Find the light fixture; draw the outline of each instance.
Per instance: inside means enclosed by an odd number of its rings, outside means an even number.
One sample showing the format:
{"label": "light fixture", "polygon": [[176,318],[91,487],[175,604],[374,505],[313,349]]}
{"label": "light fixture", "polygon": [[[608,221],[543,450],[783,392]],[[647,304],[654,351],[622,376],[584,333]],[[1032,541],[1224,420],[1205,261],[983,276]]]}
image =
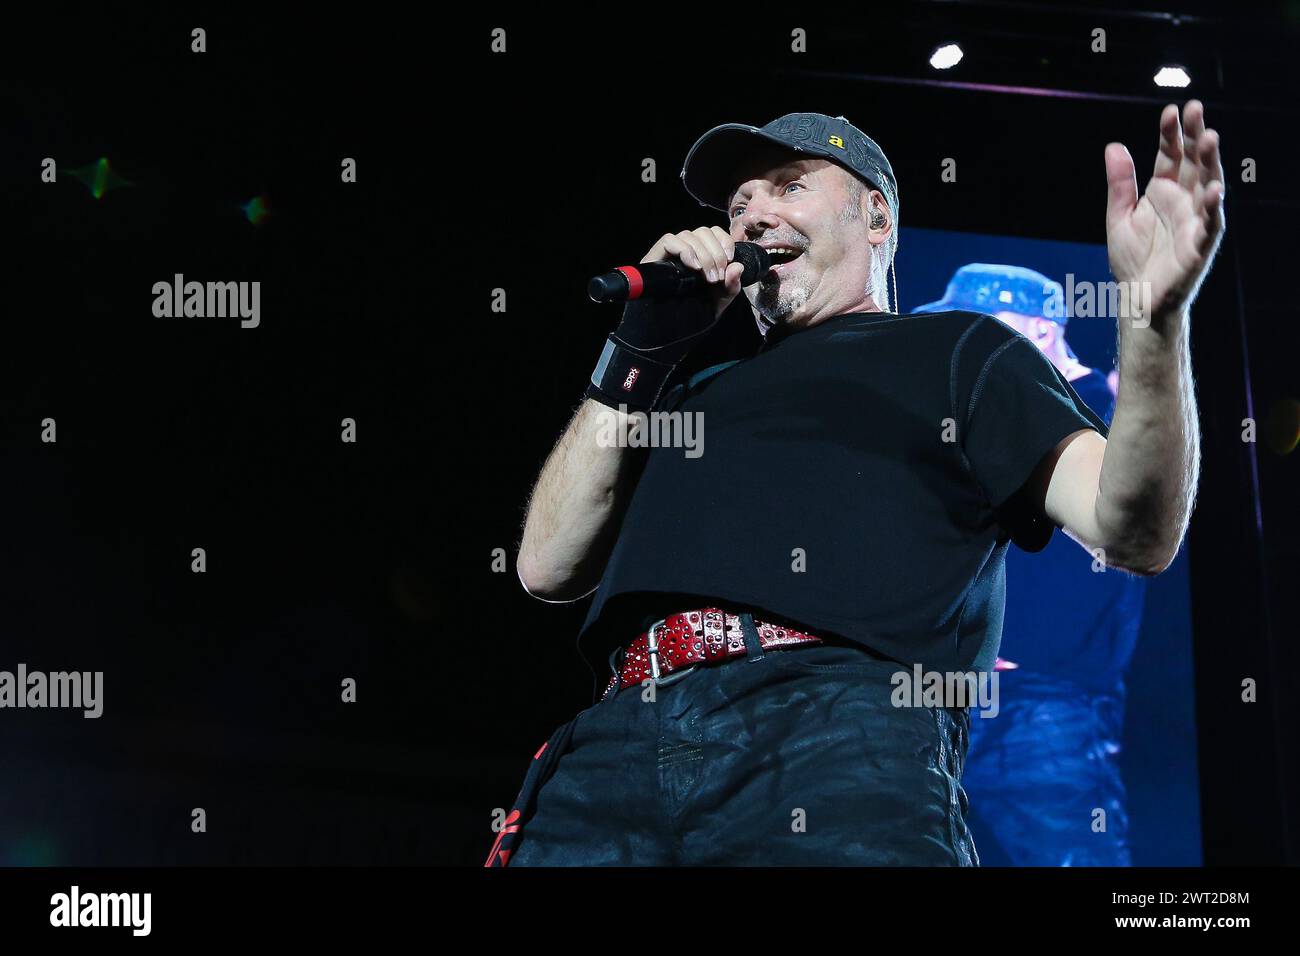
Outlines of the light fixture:
{"label": "light fixture", "polygon": [[963,52],[957,43],[949,43],[937,47],[931,55],[929,62],[934,69],[949,69],[962,60]]}
{"label": "light fixture", "polygon": [[1190,77],[1183,67],[1176,65],[1167,65],[1161,67],[1153,78],[1156,85],[1163,87],[1186,87],[1190,85]]}

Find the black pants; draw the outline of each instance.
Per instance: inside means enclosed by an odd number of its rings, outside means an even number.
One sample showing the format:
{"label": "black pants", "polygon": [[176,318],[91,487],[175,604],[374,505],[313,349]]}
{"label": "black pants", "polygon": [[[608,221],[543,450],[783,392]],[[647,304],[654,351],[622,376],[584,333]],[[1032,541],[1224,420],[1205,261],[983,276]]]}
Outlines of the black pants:
{"label": "black pants", "polygon": [[760,657],[701,667],[671,685],[623,690],[588,708],[559,730],[537,757],[489,865],[533,866],[608,865],[979,865],[966,822],[967,800],[960,783],[970,724],[969,710],[892,706],[890,677],[905,668],[850,647],[815,646],[766,652]]}

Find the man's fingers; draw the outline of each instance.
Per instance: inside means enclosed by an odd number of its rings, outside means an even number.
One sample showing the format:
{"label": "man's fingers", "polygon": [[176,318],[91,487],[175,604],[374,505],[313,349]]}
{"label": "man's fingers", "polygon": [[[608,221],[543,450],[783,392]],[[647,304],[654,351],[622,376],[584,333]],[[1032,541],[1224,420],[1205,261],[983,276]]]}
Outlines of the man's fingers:
{"label": "man's fingers", "polygon": [[729,264],[726,270],[725,286],[726,290],[729,295],[738,295],[742,289],[741,280],[744,272],[744,268],[743,264],[736,262]]}
{"label": "man's fingers", "polygon": [[1177,178],[1183,155],[1183,136],[1179,118],[1179,110],[1175,104],[1168,104],[1162,112],[1160,122],[1160,144],[1153,171],[1153,176],[1173,179]]}
{"label": "man's fingers", "polygon": [[699,255],[692,241],[692,234],[687,231],[677,234],[665,243],[665,252],[676,257],[689,268],[696,269],[701,269],[702,267]]}
{"label": "man's fingers", "polygon": [[1207,185],[1212,182],[1217,181],[1222,184],[1226,182],[1224,175],[1218,132],[1212,129],[1207,129],[1198,140],[1198,148],[1200,152],[1199,160],[1202,182]]}
{"label": "man's fingers", "polygon": [[710,282],[715,282],[722,279],[729,261],[729,257],[721,243],[713,233],[710,227],[701,227],[694,232],[693,237],[700,255],[704,270]]}
{"label": "man's fingers", "polygon": [[1225,222],[1223,205],[1225,194],[1224,183],[1220,180],[1212,180],[1207,187],[1204,199],[1208,222],[1204,235],[1200,237],[1197,246],[1200,253],[1205,254],[1212,250],[1225,229]]}
{"label": "man's fingers", "polygon": [[646,254],[639,262],[644,263],[659,261],[666,255],[666,244],[672,238],[671,234],[665,233]]}
{"label": "man's fingers", "polygon": [[716,226],[711,227],[714,236],[716,237],[723,250],[726,263],[723,268],[723,278],[725,283],[725,273],[734,259],[735,255],[735,240],[726,229]]}
{"label": "man's fingers", "polygon": [[714,226],[703,226],[696,229],[664,234],[640,262],[644,263],[675,258],[688,268],[702,272],[710,283],[725,283],[727,272],[734,254],[734,241],[726,231]]}
{"label": "man's fingers", "polygon": [[1108,188],[1108,200],[1106,221],[1108,227],[1130,214],[1138,200],[1134,161],[1125,146],[1118,143],[1110,143],[1106,148],[1104,156]]}
{"label": "man's fingers", "polygon": [[1183,120],[1182,124],[1185,138],[1189,141],[1198,139],[1205,130],[1204,115],[1204,107],[1201,101],[1192,98],[1185,105],[1183,111]]}
{"label": "man's fingers", "polygon": [[1204,176],[1204,168],[1202,164],[1202,144],[1206,129],[1204,121],[1204,108],[1201,101],[1193,99],[1186,103],[1182,111],[1183,147],[1184,160],[1180,165],[1178,179],[1180,186],[1191,191],[1198,185],[1203,185],[1208,181]]}
{"label": "man's fingers", "polygon": [[724,229],[718,226],[711,227],[714,236],[717,237],[727,255],[728,261],[731,261],[734,257],[734,251],[735,241],[731,235]]}

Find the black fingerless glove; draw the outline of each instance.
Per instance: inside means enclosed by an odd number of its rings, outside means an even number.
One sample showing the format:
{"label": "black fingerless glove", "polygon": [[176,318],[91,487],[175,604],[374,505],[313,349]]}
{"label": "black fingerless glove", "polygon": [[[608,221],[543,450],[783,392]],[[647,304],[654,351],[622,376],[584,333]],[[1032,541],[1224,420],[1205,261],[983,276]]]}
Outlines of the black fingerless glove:
{"label": "black fingerless glove", "polygon": [[690,296],[662,299],[637,299],[626,302],[621,323],[608,338],[585,395],[615,409],[621,405],[633,411],[648,411],[656,404],[671,373],[719,318],[714,313],[717,304],[710,295],[699,294]]}

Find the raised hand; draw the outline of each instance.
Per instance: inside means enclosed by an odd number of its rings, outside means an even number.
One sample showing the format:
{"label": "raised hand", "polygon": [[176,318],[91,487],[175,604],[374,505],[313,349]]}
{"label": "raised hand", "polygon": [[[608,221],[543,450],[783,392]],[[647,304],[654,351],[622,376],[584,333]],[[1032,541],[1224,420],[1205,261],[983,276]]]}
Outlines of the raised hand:
{"label": "raised hand", "polygon": [[1133,159],[1122,143],[1109,143],[1104,151],[1109,194],[1106,221],[1109,262],[1117,280],[1140,283],[1146,298],[1143,318],[1159,321],[1184,311],[1194,299],[1216,253],[1224,230],[1224,178],[1217,131],[1205,128],[1203,103],[1191,99],[1184,107],[1181,124],[1176,104],[1166,106],[1160,118],[1160,144],[1152,176],[1139,200]]}

